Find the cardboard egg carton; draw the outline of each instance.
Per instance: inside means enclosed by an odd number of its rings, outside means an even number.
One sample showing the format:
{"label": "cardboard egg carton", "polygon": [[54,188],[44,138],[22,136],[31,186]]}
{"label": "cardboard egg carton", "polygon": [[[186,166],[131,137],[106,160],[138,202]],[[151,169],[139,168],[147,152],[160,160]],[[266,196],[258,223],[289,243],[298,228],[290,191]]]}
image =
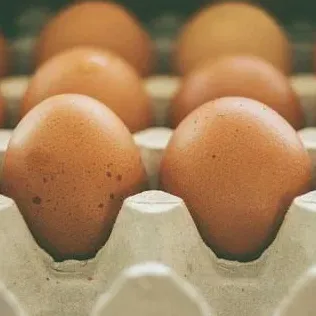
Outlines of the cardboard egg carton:
{"label": "cardboard egg carton", "polygon": [[128,312],[130,315],[159,316],[163,315],[166,316],[178,315],[187,316],[209,316],[214,315],[206,302],[192,286],[167,266],[160,264],[150,262],[142,264],[136,265],[123,271],[123,272],[114,283],[111,287],[108,293],[104,294],[98,299],[91,316],[111,316],[124,315]]}
{"label": "cardboard egg carton", "polygon": [[7,290],[5,286],[1,283],[0,286],[0,315],[7,316],[27,316],[24,312],[20,307],[19,303],[11,292]]}
{"label": "cardboard egg carton", "polygon": [[[259,259],[248,263],[242,263],[218,259],[211,249],[204,244],[184,202],[179,198],[158,190],[158,169],[164,151],[172,134],[172,130],[162,126],[166,125],[168,109],[172,98],[181,80],[176,77],[157,76],[148,79],[144,83],[147,90],[152,97],[157,127],[136,133],[134,139],[140,150],[150,181],[151,190],[126,199],[117,219],[109,240],[93,259],[86,261],[68,261],[57,263],[37,245],[14,202],[6,197],[0,197],[0,279],[8,289],[0,292],[0,302],[5,301],[10,311],[13,316],[22,315],[21,309],[30,316],[86,316],[91,314],[95,316],[128,314],[155,316],[159,314],[149,313],[151,307],[154,312],[161,304],[162,297],[158,293],[168,293],[170,308],[174,311],[173,315],[192,316],[185,310],[190,310],[190,291],[186,291],[185,279],[194,286],[211,308],[211,316],[253,316],[270,315],[293,316],[287,312],[289,304],[296,304],[302,313],[313,303],[304,291],[294,289],[294,294],[287,295],[301,276],[316,263],[316,192],[311,192],[294,200],[275,240]],[[170,289],[172,276],[168,275],[162,283],[154,281],[141,281],[146,289],[132,285],[129,267],[145,262],[158,262],[168,266],[179,275],[179,285]],[[316,79],[308,75],[298,75],[292,78],[292,83],[302,102],[309,126],[316,126]],[[28,83],[28,77],[6,78],[0,85],[8,105],[7,110],[11,128],[18,120],[18,105]],[[308,127],[299,133],[314,162],[313,176],[316,180],[316,129]],[[0,160],[1,164],[11,134],[11,130],[0,130]],[[137,309],[143,299],[151,290],[155,293],[147,307],[141,310]],[[124,302],[133,294],[137,303],[133,308]],[[205,315],[202,300],[198,299],[192,306],[199,306],[201,315]],[[314,282],[310,273],[303,283]],[[7,298],[12,296],[8,291],[14,295],[20,303]],[[119,297],[125,298],[119,307]],[[297,290],[300,294],[303,299],[297,299]],[[151,271],[156,276],[157,272]]]}
{"label": "cardboard egg carton", "polygon": [[314,297],[316,290],[316,267],[314,266],[300,279],[292,290],[290,294],[282,303],[273,316],[294,316],[298,315],[305,316],[314,315],[316,308],[316,303]]}
{"label": "cardboard egg carton", "polygon": [[[179,289],[173,287],[167,290],[169,280],[152,284],[147,281],[141,281],[142,286],[134,287],[119,276],[125,269],[136,264],[155,261],[171,267],[182,279],[186,279],[199,291],[213,311],[211,315],[223,316],[227,315],[272,315],[286,295],[289,289],[294,286],[300,276],[316,262],[316,223],[315,219],[316,191],[295,199],[274,242],[257,261],[246,263],[234,262],[220,259],[204,244],[185,205],[181,199],[163,192],[151,190],[126,199],[118,217],[109,240],[93,259],[85,261],[76,261],[70,260],[59,263],[55,261],[36,244],[14,202],[8,198],[0,196],[0,279],[20,302],[17,306],[31,316],[69,315],[74,316],[95,315],[100,316],[129,314],[134,315],[157,315],[157,306],[161,306],[161,300],[169,298],[169,303],[177,303],[173,305],[174,313],[169,315],[199,315],[179,313],[189,300],[182,298],[189,293],[184,293],[179,300]],[[148,298],[152,290],[155,293],[144,309],[148,311],[137,314],[137,306],[131,307],[132,300],[119,299],[130,296],[141,301]],[[181,292],[185,286],[180,286]],[[301,304],[304,310],[306,304]]]}
{"label": "cardboard egg carton", "polygon": [[[211,315],[206,312],[206,304],[200,296],[183,280],[168,269],[156,264],[147,264],[143,267],[128,268],[136,263],[148,261],[146,250],[138,240],[130,241],[123,230],[130,227],[130,232],[138,228],[130,226],[131,221],[137,220],[137,217],[144,218],[138,227],[142,229],[149,222],[158,217],[160,224],[160,230],[164,226],[159,216],[161,212],[169,212],[180,199],[163,193],[167,198],[162,206],[157,208],[156,202],[152,207],[143,207],[156,196],[150,191],[126,200],[110,238],[94,259],[86,261],[68,261],[57,263],[37,246],[16,206],[12,200],[2,196],[0,207],[1,222],[0,227],[0,249],[2,256],[0,263],[0,277],[12,293],[19,298],[20,304],[16,301],[7,303],[3,300],[11,309],[16,311],[25,310],[28,315],[91,315],[95,316],[122,315],[134,310],[133,315],[168,315],[168,313],[157,314],[157,311],[163,312],[171,308],[177,313],[169,315],[185,315],[189,316],[198,315]],[[1,301],[2,295],[0,292],[0,308],[4,305]],[[14,316],[24,315],[12,312]],[[151,309],[155,312],[152,314],[147,311]],[[148,245],[153,244],[155,240],[151,240]],[[144,297],[149,300],[144,302]],[[152,229],[153,225],[147,228]]]}

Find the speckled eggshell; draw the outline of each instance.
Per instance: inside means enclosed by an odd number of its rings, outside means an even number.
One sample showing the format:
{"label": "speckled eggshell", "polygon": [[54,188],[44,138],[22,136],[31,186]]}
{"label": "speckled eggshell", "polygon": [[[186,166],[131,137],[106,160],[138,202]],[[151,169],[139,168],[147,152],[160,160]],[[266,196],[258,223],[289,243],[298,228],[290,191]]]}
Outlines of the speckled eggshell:
{"label": "speckled eggshell", "polygon": [[98,1],[86,1],[68,7],[55,16],[43,29],[35,46],[36,64],[38,66],[55,55],[67,49],[83,45],[92,46],[111,50],[121,56],[134,67],[141,75],[146,76],[151,73],[155,64],[155,57],[154,46],[149,36],[140,24],[136,17],[125,8],[113,2],[108,1],[104,2]]}
{"label": "speckled eggshell", "polygon": [[246,54],[260,57],[270,62],[282,72],[288,75],[292,72],[292,48],[286,33],[275,20],[274,18],[258,6],[240,1],[226,1],[222,3],[217,3],[202,9],[194,15],[182,29],[176,42],[172,62],[176,71],[182,74],[188,73],[211,58],[215,60],[219,57],[226,55]]}
{"label": "speckled eggshell", "polygon": [[21,116],[23,116],[32,108],[40,102],[53,95],[68,93],[84,94],[94,98],[104,103],[118,115],[132,132],[134,132],[145,129],[152,124],[153,116],[150,98],[146,92],[142,80],[131,66],[120,57],[110,52],[92,48],[73,48],[56,56],[41,66],[32,78],[22,101],[21,108]]}
{"label": "speckled eggshell", "polygon": [[295,197],[308,191],[311,183],[311,161],[294,129],[277,113],[260,102],[245,98],[227,97],[209,102],[195,110],[183,120],[175,131],[162,160],[160,174],[161,187],[166,191],[183,198],[204,240],[215,252],[220,257],[234,260],[247,261],[258,257],[274,238],[289,206]]}
{"label": "speckled eggshell", "polygon": [[289,79],[272,65],[259,57],[242,55],[238,56],[228,56],[220,58],[216,61],[211,60],[184,77],[180,87],[173,100],[170,109],[170,120],[173,127],[177,126],[183,118],[196,108],[208,101],[214,100],[221,97],[232,96],[237,96],[250,98],[261,102],[271,107],[288,121],[296,130],[301,129],[304,125],[304,114],[298,97],[292,88]]}
{"label": "speckled eggshell", "polygon": [[9,63],[9,56],[8,45],[3,35],[0,32],[0,78],[8,73]]}
{"label": "speckled eggshell", "polygon": [[93,256],[104,244],[108,238],[117,215],[125,198],[141,191],[147,182],[140,154],[128,130],[117,116],[103,104],[89,97],[80,95],[58,95],[45,100],[26,115],[18,125],[14,131],[5,156],[1,186],[3,194],[14,199],[39,245],[57,260],[72,259],[84,259]]}

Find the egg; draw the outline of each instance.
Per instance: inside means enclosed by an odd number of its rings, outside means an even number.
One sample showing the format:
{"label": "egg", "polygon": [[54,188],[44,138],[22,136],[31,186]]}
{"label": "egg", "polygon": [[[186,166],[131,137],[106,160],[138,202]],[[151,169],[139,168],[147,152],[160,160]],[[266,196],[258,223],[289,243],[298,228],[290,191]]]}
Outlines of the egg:
{"label": "egg", "polygon": [[295,197],[309,191],[311,183],[311,161],[296,132],[280,115],[262,103],[251,99],[238,97],[224,97],[207,103],[196,109],[183,120],[174,132],[161,162],[160,177],[160,186],[166,191],[183,199],[189,210],[205,243],[221,258],[242,261],[248,261],[259,257],[274,239],[288,208]]}
{"label": "egg", "polygon": [[58,261],[69,259],[84,259],[92,257],[104,244],[108,238],[117,215],[125,198],[139,192],[146,187],[147,179],[139,151],[130,133],[121,120],[108,108],[100,102],[87,96],[71,94],[65,94],[51,97],[42,102],[28,113],[13,131],[4,160],[1,185],[2,193],[15,201],[38,244]]}
{"label": "egg", "polygon": [[282,116],[296,129],[301,129],[304,125],[304,114],[298,97],[293,89],[288,78],[284,75],[272,65],[259,57],[241,55],[239,56],[224,56],[215,61],[210,61],[204,64],[184,77],[180,87],[171,103],[170,112],[170,122],[173,127],[177,126],[183,118],[196,108],[204,103],[221,97],[232,96],[236,96],[245,97],[259,101],[271,107]]}
{"label": "egg", "polygon": [[3,35],[0,32],[0,78],[8,73],[9,63],[9,52],[8,45]]}
{"label": "egg", "polygon": [[292,49],[287,35],[274,19],[274,18],[261,8],[248,3],[236,2],[225,2],[212,5],[196,13],[180,32],[178,39],[176,43],[172,62],[176,71],[182,74],[188,73],[201,64],[210,59],[216,60],[219,57],[226,55],[244,54],[257,56],[263,58],[271,63],[282,72],[288,75],[292,70]]}
{"label": "egg", "polygon": [[61,53],[45,63],[39,68],[31,80],[21,103],[21,116],[24,116],[29,110],[48,97],[59,94],[72,93],[87,95],[96,99],[110,107],[123,121],[132,133],[147,128],[152,124],[153,116],[150,101],[142,81],[136,72],[128,63],[118,56],[110,52],[92,48],[82,47],[77,47]]}
{"label": "egg", "polygon": [[111,50],[119,55],[132,65],[143,76],[150,74],[154,66],[155,60],[154,46],[149,36],[144,30],[134,15],[121,6],[112,2],[91,1],[75,4],[68,7],[55,16],[43,29],[35,46],[35,56],[37,66],[41,64],[53,56],[67,49],[82,45],[98,47]]}

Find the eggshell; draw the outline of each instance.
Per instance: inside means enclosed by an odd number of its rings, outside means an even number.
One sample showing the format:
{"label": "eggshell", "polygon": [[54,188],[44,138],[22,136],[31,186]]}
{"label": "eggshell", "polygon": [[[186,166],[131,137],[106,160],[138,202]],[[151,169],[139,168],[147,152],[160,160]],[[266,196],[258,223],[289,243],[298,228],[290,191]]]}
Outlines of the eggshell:
{"label": "eggshell", "polygon": [[288,78],[285,76],[272,65],[259,57],[245,56],[227,56],[220,58],[216,61],[211,60],[186,76],[183,80],[181,85],[172,102],[170,109],[170,119],[173,126],[177,126],[184,117],[196,108],[204,103],[221,97],[232,96],[237,96],[250,98],[261,102],[271,107],[282,116],[296,129],[301,129],[304,125],[304,114],[297,95],[292,88]]}
{"label": "eggshell", "polygon": [[92,1],[75,4],[65,9],[52,19],[44,28],[35,47],[36,63],[38,65],[60,52],[79,45],[85,45],[98,47],[112,50],[134,66],[137,71],[142,75],[146,76],[152,71],[155,59],[154,52],[154,47],[148,35],[144,30],[134,15],[121,6],[112,2],[105,2]]}
{"label": "eggshell", "polygon": [[146,182],[145,171],[139,152],[128,130],[117,116],[103,104],[87,96],[75,95],[58,95],[45,100],[26,115],[13,132],[4,161],[2,184],[2,192],[15,200],[30,229],[38,243],[57,260],[70,259],[83,259],[93,256],[105,243],[109,235],[124,198],[141,191]]}
{"label": "eggshell", "polygon": [[29,110],[48,97],[59,94],[70,93],[84,94],[99,100],[105,104],[115,112],[123,121],[132,132],[142,130],[148,127],[152,124],[153,116],[150,100],[142,81],[134,69],[126,62],[118,56],[110,52],[97,49],[78,47],[64,52],[56,56],[41,66],[31,80],[22,102],[21,108],[22,116],[26,114]]}
{"label": "eggshell", "polygon": [[195,110],[183,120],[175,131],[162,160],[160,174],[160,182],[164,190],[184,199],[203,238],[219,257],[235,260],[245,261],[257,258],[272,241],[293,198],[308,191],[311,183],[311,161],[294,129],[277,113],[260,102],[245,98],[235,97],[226,97],[209,102]]}
{"label": "eggshell", "polygon": [[9,56],[8,45],[3,35],[0,32],[0,78],[8,73],[9,63]]}
{"label": "eggshell", "polygon": [[226,55],[246,54],[258,56],[270,62],[281,71],[286,74],[290,74],[292,70],[292,49],[286,34],[271,16],[261,8],[248,3],[236,2],[223,3],[215,4],[202,10],[193,16],[191,20],[186,24],[180,32],[179,37],[175,46],[174,59],[173,63],[176,70],[182,74],[190,72],[195,68],[209,59],[216,59],[221,56]]}

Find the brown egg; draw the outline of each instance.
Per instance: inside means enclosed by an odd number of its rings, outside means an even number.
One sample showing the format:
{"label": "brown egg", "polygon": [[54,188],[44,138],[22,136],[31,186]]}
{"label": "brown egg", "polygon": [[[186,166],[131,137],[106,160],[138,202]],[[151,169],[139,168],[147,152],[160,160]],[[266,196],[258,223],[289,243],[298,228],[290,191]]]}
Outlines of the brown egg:
{"label": "brown egg", "polygon": [[111,50],[121,56],[133,66],[142,75],[146,76],[151,72],[154,65],[154,51],[153,44],[147,34],[133,15],[124,8],[119,5],[112,2],[105,2],[92,1],[80,3],[71,6],[60,13],[50,21],[42,31],[35,49],[36,59],[37,66],[53,56],[67,49],[80,45],[93,46]]}
{"label": "brown egg", "polygon": [[9,63],[8,45],[5,39],[1,33],[0,34],[0,78],[8,73]]}
{"label": "brown egg", "polygon": [[174,59],[174,65],[177,71],[182,74],[190,72],[196,67],[210,59],[216,59],[224,55],[232,55],[241,54],[254,55],[262,58],[270,62],[281,71],[286,74],[290,74],[292,70],[292,50],[288,39],[285,33],[271,16],[262,9],[248,3],[236,2],[229,2],[212,5],[197,13],[184,27],[180,33],[179,37],[175,46]]}
{"label": "brown egg", "polygon": [[282,116],[296,129],[302,128],[304,124],[304,114],[298,98],[291,85],[287,77],[285,76],[269,63],[260,58],[252,56],[226,56],[214,61],[210,61],[193,71],[184,78],[180,87],[173,100],[170,110],[170,120],[173,127],[177,126],[183,118],[196,108],[208,101],[214,100],[221,97],[232,96],[237,96],[250,98],[261,102],[271,107]]}
{"label": "brown egg", "polygon": [[144,169],[139,152],[128,130],[117,116],[103,104],[87,96],[69,94],[54,96],[44,101],[27,114],[18,125],[14,131],[8,146],[4,161],[2,180],[2,192],[15,200],[30,229],[38,243],[57,260],[72,259],[84,259],[93,256],[104,244],[108,238],[117,215],[125,198],[141,191],[146,181]]}
{"label": "brown egg", "polygon": [[26,92],[21,105],[22,116],[26,114],[29,110],[48,97],[59,94],[70,93],[83,94],[94,98],[104,103],[118,115],[132,132],[135,132],[146,128],[150,126],[152,122],[152,109],[150,103],[150,99],[146,92],[141,79],[130,65],[115,54],[101,50],[89,48],[74,48],[58,55],[48,61],[40,67],[33,77]]}
{"label": "brown egg", "polygon": [[294,129],[279,115],[273,110],[261,103],[250,99],[237,97],[226,97],[209,102],[195,110],[183,120],[175,131],[162,160],[160,175],[161,187],[170,193],[183,198],[203,238],[219,257],[242,261],[251,260],[258,257],[274,238],[289,206],[295,197],[308,191],[310,187],[311,175],[311,161]]}

